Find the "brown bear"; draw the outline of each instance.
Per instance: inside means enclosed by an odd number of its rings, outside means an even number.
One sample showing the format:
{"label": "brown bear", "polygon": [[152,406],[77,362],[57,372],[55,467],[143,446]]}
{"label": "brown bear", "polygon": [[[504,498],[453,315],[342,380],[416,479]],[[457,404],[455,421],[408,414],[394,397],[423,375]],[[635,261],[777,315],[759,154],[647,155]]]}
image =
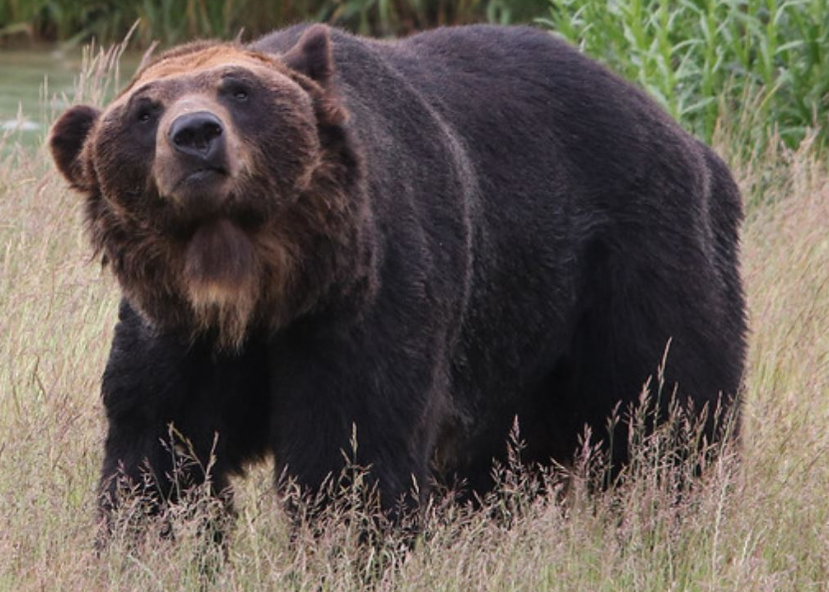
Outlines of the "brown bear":
{"label": "brown bear", "polygon": [[[741,200],[727,168],[711,150],[682,130],[647,96],[553,36],[534,29],[481,26],[439,29],[396,41],[373,41],[317,24],[275,32],[251,44],[196,42],[168,51],[144,66],[105,110],[74,106],[55,123],[49,142],[58,168],[85,198],[89,237],[122,286],[123,300],[102,388],[109,426],[102,477],[103,509],[110,509],[115,477],[120,474],[141,483],[141,471],[151,470],[162,500],[175,500],[171,455],[164,445],[172,426],[203,462],[214,452],[213,489],[222,492],[248,462],[273,454],[278,475],[290,475],[312,492],[340,469],[354,429],[359,440],[356,461],[368,467],[387,509],[406,497],[415,483],[423,495],[432,478],[459,480],[473,493],[490,488],[492,461],[504,455],[507,433],[517,416],[528,462],[567,461],[585,424],[606,435],[606,419],[617,404],[635,401],[671,343],[664,377],[668,387],[696,407],[736,399],[744,364],[745,312],[737,259]],[[197,484],[205,476],[198,470],[180,477]],[[614,459],[623,463],[627,451],[616,441]]]}

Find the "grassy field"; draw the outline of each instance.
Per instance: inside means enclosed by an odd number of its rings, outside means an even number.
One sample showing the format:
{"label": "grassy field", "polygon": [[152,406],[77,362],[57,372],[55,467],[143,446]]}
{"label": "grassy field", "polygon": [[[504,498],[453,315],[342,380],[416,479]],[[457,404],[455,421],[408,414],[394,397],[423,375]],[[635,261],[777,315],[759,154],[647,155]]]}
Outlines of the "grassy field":
{"label": "grassy field", "polygon": [[[292,531],[272,492],[269,467],[255,467],[248,479],[236,483],[238,511],[227,554],[202,545],[191,519],[177,520],[177,544],[151,539],[148,545],[131,546],[119,538],[99,558],[93,549],[95,492],[105,426],[98,391],[115,317],[118,291],[114,281],[93,263],[81,228],[80,201],[56,174],[45,151],[4,145],[0,165],[0,590],[334,590],[389,590],[664,591],[668,590],[817,591],[829,589],[829,347],[829,181],[823,150],[809,136],[793,150],[772,134],[762,151],[744,151],[746,119],[723,116],[713,134],[715,148],[731,161],[749,209],[743,235],[743,262],[750,307],[751,343],[739,450],[725,450],[679,500],[670,485],[687,467],[666,463],[666,453],[679,445],[662,432],[639,444],[631,477],[615,490],[589,494],[597,463],[588,452],[572,472],[567,488],[554,476],[550,495],[533,499],[522,494],[533,487],[526,475],[510,472],[487,514],[439,503],[427,513],[422,540],[409,552],[391,543],[371,550],[357,544],[356,520],[330,519],[321,535]],[[100,100],[99,79],[85,80],[75,100]],[[491,519],[492,513],[510,516],[509,521]]]}

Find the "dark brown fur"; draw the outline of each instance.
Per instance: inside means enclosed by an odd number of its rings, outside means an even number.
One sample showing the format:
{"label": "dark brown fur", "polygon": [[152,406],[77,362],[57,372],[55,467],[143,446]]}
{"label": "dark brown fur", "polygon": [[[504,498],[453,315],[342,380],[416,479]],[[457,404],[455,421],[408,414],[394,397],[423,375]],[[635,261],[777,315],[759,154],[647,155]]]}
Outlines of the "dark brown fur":
{"label": "dark brown fur", "polygon": [[[290,476],[313,492],[342,469],[356,428],[359,444],[353,461],[369,468],[385,508],[395,510],[413,501],[412,484],[424,495],[433,476],[483,492],[492,486],[492,460],[504,457],[508,432],[518,417],[526,463],[568,462],[587,423],[595,436],[611,440],[614,467],[623,466],[627,456],[625,426],[606,432],[611,412],[636,401],[670,344],[658,417],[665,417],[670,392],[695,409],[737,403],[745,353],[745,311],[738,262],[741,197],[726,166],[711,150],[687,134],[644,94],[552,36],[532,29],[478,26],[435,30],[390,43],[370,40],[318,25],[281,30],[250,45],[203,43],[178,48],[149,62],[104,113],[84,106],[71,109],[55,124],[51,145],[57,165],[87,200],[87,220],[94,246],[110,263],[125,293],[102,388],[109,428],[101,483],[105,496],[114,494],[113,478],[121,473],[140,484],[142,466],[150,466],[166,499],[176,499],[172,461],[162,445],[172,423],[204,465],[214,460],[212,482],[219,491],[248,463],[273,453],[277,477]],[[187,484],[205,477],[189,473]],[[706,436],[718,435],[709,421]]]}

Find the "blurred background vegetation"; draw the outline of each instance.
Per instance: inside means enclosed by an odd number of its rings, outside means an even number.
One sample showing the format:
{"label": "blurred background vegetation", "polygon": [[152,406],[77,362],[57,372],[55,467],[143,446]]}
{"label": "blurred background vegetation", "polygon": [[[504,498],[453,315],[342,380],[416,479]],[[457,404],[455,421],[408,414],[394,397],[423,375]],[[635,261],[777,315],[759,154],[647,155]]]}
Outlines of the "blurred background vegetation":
{"label": "blurred background vegetation", "polygon": [[608,64],[614,70],[643,87],[689,130],[710,143],[722,118],[742,120],[743,148],[761,147],[770,130],[790,147],[796,147],[813,130],[820,144],[826,144],[829,119],[829,0],[551,0],[549,13],[538,21],[582,48],[584,52]]}
{"label": "blurred background vegetation", "polygon": [[35,39],[79,42],[94,36],[105,42],[117,41],[127,32],[136,19],[141,19],[136,36],[137,43],[148,44],[157,38],[167,45],[195,37],[233,37],[243,27],[248,35],[254,36],[291,23],[310,20],[332,22],[361,33],[382,36],[398,35],[436,26],[485,21],[504,23],[529,21],[544,11],[547,0],[461,0],[456,2],[445,0],[4,0],[0,7],[0,36],[25,35]]}
{"label": "blurred background vegetation", "polygon": [[458,0],[111,0],[0,0],[0,47],[17,47],[51,43],[66,49],[95,39],[102,46],[121,40],[137,20],[138,24],[130,46],[138,50],[158,39],[166,47],[197,37],[234,38],[242,28],[247,38],[299,21],[324,21],[364,34],[384,37],[405,35],[429,27],[477,22],[530,23],[550,29],[648,91],[689,130],[710,143],[724,118],[743,125],[742,150],[762,150],[770,131],[792,148],[814,132],[820,145],[826,145],[829,116],[829,0]]}

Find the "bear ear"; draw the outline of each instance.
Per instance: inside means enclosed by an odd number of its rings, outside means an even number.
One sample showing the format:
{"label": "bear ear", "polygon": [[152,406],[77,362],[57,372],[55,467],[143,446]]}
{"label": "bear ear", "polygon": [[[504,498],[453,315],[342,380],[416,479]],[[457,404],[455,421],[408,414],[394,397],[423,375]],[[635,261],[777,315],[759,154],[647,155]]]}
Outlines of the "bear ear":
{"label": "bear ear", "polygon": [[67,110],[54,124],[50,132],[49,145],[53,158],[58,169],[74,188],[83,191],[94,191],[95,184],[81,158],[83,148],[91,130],[100,115],[100,111],[92,107],[84,105],[79,105]]}
{"label": "bear ear", "polygon": [[329,28],[325,25],[317,24],[307,28],[295,46],[282,56],[284,63],[290,68],[307,76],[325,88],[329,83],[334,73],[334,67]]}

